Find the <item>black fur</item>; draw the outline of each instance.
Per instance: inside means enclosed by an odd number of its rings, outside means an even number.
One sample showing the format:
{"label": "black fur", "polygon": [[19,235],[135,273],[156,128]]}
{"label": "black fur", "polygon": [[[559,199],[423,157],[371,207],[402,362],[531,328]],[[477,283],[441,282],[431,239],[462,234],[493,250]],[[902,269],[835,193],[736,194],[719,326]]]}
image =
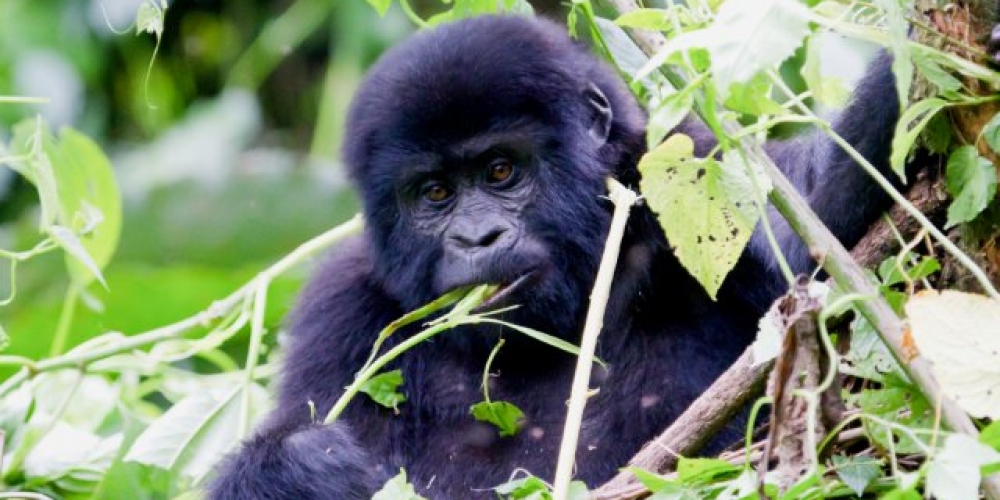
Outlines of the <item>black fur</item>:
{"label": "black fur", "polygon": [[[323,416],[366,358],[377,332],[390,321],[463,281],[505,282],[531,272],[531,286],[516,290],[511,300],[523,306],[507,316],[513,321],[569,339],[577,339],[611,216],[603,179],[610,173],[633,185],[639,177],[634,167],[644,148],[644,115],[615,72],[565,36],[563,28],[540,20],[517,17],[487,17],[452,23],[420,34],[385,55],[371,71],[351,109],[344,156],[363,199],[368,228],[364,236],[336,249],[303,293],[293,318],[278,404],[268,423],[220,468],[208,495],[214,500],[366,498],[403,466],[419,491],[433,499],[495,498],[488,489],[506,481],[517,468],[548,479],[552,477],[575,358],[511,332],[494,366],[490,396],[515,403],[526,413],[526,425],[517,436],[504,438],[469,415],[469,407],[482,399],[479,385],[485,359],[499,332],[490,326],[452,331],[407,353],[393,366],[402,370],[407,401],[395,413],[359,396],[336,424],[327,428],[310,422],[309,400]],[[647,441],[674,420],[750,343],[763,309],[785,288],[764,238],[757,236],[714,302],[678,264],[647,207],[639,207],[630,220],[598,354],[611,367],[592,381],[601,391],[588,401],[575,476],[594,486],[610,477]],[[812,203],[821,218],[847,246],[854,243],[889,200],[837,146],[818,135],[767,147]],[[881,169],[886,170],[890,137],[898,114],[896,93],[887,61],[880,61],[865,80],[835,128]],[[453,148],[476,148],[496,137],[518,170],[511,187],[493,189],[480,182],[479,156],[469,160]],[[419,190],[426,177],[409,178],[425,167],[462,194],[435,205],[421,200]],[[795,270],[808,272],[813,266],[806,248],[776,215],[777,235]],[[695,137],[702,153],[712,145],[705,131],[685,123],[679,129]],[[717,442],[736,441],[743,427],[735,422]]]}

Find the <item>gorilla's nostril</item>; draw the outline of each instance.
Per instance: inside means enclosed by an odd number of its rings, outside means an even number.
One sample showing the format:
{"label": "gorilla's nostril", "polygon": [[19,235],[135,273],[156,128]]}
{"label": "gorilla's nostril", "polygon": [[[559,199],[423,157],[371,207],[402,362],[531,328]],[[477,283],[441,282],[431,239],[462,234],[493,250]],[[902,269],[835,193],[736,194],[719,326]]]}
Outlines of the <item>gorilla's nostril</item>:
{"label": "gorilla's nostril", "polygon": [[458,246],[465,249],[486,248],[494,245],[507,230],[501,227],[495,227],[485,230],[472,233],[456,234],[451,235],[451,240],[455,242]]}
{"label": "gorilla's nostril", "polygon": [[482,236],[478,246],[485,247],[491,246],[495,243],[506,230],[502,228],[494,228]]}

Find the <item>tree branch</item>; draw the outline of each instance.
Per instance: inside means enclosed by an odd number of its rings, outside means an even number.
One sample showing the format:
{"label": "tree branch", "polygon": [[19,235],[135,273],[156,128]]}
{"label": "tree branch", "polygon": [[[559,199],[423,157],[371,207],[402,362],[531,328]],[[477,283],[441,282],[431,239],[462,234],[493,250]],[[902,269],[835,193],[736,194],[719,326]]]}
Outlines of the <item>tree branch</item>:
{"label": "tree branch", "polygon": [[[927,359],[920,357],[910,359],[903,346],[903,323],[868,281],[862,269],[829,230],[822,223],[807,203],[764,151],[754,138],[746,136],[740,142],[750,160],[762,166],[772,180],[773,186],[770,196],[771,201],[809,248],[820,250],[824,256],[823,268],[845,289],[874,298],[857,304],[858,309],[876,329],[901,366],[928,400],[939,402],[943,423],[952,430],[976,437],[979,433],[966,413],[942,392],[931,372]],[[631,29],[630,33],[643,51],[650,56],[667,43],[661,33]],[[983,488],[988,498],[1000,500],[1000,477],[992,475],[983,478]],[[608,0],[619,13],[636,10],[638,6],[634,0]],[[730,135],[741,127],[731,120],[722,120],[725,131]],[[684,80],[665,68],[664,72],[673,83]],[[704,120],[703,110],[699,109],[699,114]]]}

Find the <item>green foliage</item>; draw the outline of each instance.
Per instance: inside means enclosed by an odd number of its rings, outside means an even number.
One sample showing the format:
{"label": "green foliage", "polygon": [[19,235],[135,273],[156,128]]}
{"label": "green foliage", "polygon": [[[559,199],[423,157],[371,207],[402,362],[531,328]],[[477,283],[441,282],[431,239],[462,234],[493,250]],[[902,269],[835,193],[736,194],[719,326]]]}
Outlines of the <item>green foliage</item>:
{"label": "green foliage", "polygon": [[524,419],[524,414],[519,408],[511,403],[503,401],[484,401],[473,405],[470,409],[470,413],[478,420],[492,424],[497,427],[500,436],[513,436],[517,434],[523,425]]}
{"label": "green foliage", "polygon": [[873,480],[883,476],[882,461],[871,457],[836,455],[832,457],[832,464],[839,479],[853,491],[859,497],[863,495],[867,487]]}
{"label": "green foliage", "polygon": [[427,500],[416,493],[412,485],[408,483],[405,470],[401,469],[399,474],[388,481],[372,498],[372,500]]}
{"label": "green foliage", "polygon": [[759,217],[757,206],[760,195],[754,187],[754,182],[765,183],[763,176],[755,180],[749,177],[757,173],[735,160],[735,155],[727,156],[723,163],[711,158],[700,159],[693,156],[694,146],[691,139],[682,135],[675,135],[643,157],[638,168],[643,176],[640,186],[648,201],[650,207],[656,214],[678,259],[714,298],[725,276],[735,265],[749,239]]}
{"label": "green foliage", "polygon": [[[533,476],[529,476],[524,478],[510,481],[494,488],[494,491],[507,500],[552,500],[552,495],[549,487],[545,482],[538,478]],[[571,482],[567,494],[567,500],[585,500],[590,498],[586,485],[578,481]]]}
{"label": "green foliage", "polygon": [[170,471],[182,478],[197,482],[206,476],[225,451],[240,437],[238,426],[231,425],[242,417],[241,399],[247,390],[254,407],[251,415],[261,415],[269,407],[266,390],[257,385],[247,386],[231,383],[195,392],[179,400],[166,412],[143,431],[129,449],[123,460],[153,466]]}
{"label": "green foliage", "polygon": [[948,106],[948,102],[939,98],[928,98],[912,105],[903,112],[896,127],[896,131],[892,143],[892,151],[890,159],[890,163],[893,170],[901,179],[905,179],[905,169],[906,161],[919,135],[938,112]]}
{"label": "green foliage", "polygon": [[997,190],[997,168],[987,159],[979,155],[975,147],[970,145],[966,145],[953,150],[948,159],[946,174],[946,187],[953,200],[948,208],[948,219],[946,227],[950,227],[963,222],[971,221],[984,210],[995,197]]}
{"label": "green foliage", "polygon": [[[255,276],[264,264],[331,221],[331,211],[350,212],[355,205],[317,188],[315,178],[268,174],[259,185],[244,184],[256,164],[241,163],[223,187],[186,180],[163,189],[136,190],[136,170],[151,178],[183,169],[182,148],[216,159],[214,144],[186,141],[146,152],[169,167],[157,171],[144,160],[118,166],[127,199],[144,201],[123,206],[111,163],[95,142],[71,127],[52,134],[44,120],[33,117],[12,128],[0,158],[31,185],[17,212],[0,203],[0,254],[19,275],[0,278],[3,312],[0,349],[7,348],[4,328],[12,334],[0,389],[0,429],[4,434],[3,489],[40,491],[55,498],[192,498],[211,465],[246,434],[268,405],[261,383],[273,376],[272,339],[263,329],[276,330],[303,274],[256,280],[241,299],[217,311],[210,304]],[[612,22],[585,0],[571,4],[571,29],[594,42],[628,77],[649,111],[648,154],[642,161],[643,191],[683,265],[714,295],[747,242],[769,188],[766,178],[742,158],[739,142],[748,135],[771,136],[776,125],[818,122],[801,103],[842,104],[847,94],[838,79],[822,71],[819,33],[826,31],[881,43],[892,51],[903,115],[894,137],[891,165],[900,176],[916,143],[947,156],[948,226],[983,223],[996,205],[996,170],[970,145],[960,145],[943,110],[993,100],[973,97],[958,76],[1000,82],[994,71],[908,40],[909,1],[877,0],[874,6],[810,0],[714,0],[694,7],[682,2],[627,13]],[[41,48],[65,56],[90,91],[80,128],[120,151],[122,138],[141,140],[166,130],[201,90],[223,86],[218,77],[258,88],[279,62],[299,63],[292,48],[315,43],[313,32],[331,16],[337,33],[326,81],[302,92],[277,91],[279,107],[297,110],[277,119],[311,126],[318,92],[330,103],[349,92],[339,83],[358,81],[363,65],[393,37],[380,30],[355,29],[369,24],[348,4],[297,1],[263,31],[214,13],[176,19],[185,49],[156,61],[151,37],[123,41],[93,36],[83,27],[53,29],[52,19],[81,18],[69,1],[13,3],[0,23],[0,89],[6,94],[19,55]],[[907,379],[866,318],[854,318],[849,351],[839,360],[843,371],[864,379],[847,399],[881,459],[839,454],[801,479],[783,498],[827,498],[852,495],[915,500],[925,495],[958,500],[975,497],[980,474],[999,469],[1000,429],[995,422],[984,429],[979,443],[935,428],[934,408]],[[400,370],[378,373],[394,357],[378,351],[388,336],[451,305],[452,312],[424,326],[414,344],[459,323],[496,323],[573,354],[578,349],[566,341],[475,311],[490,289],[461,290],[399,319],[380,333],[356,390],[393,409],[405,402]],[[673,476],[633,471],[658,499],[756,498],[759,479],[751,468],[716,459],[681,459]],[[882,262],[873,276],[883,297],[900,312],[914,289],[942,267],[937,259],[905,253]],[[398,5],[419,27],[494,12],[531,13],[523,0],[457,0],[441,3],[445,10],[424,20],[403,0]],[[689,138],[666,136],[690,112],[699,113],[719,137],[719,148],[696,159]],[[514,435],[522,422],[522,411],[507,401],[490,401],[487,392],[470,416],[496,425],[501,435]],[[60,314],[65,278],[59,252],[80,300],[66,317],[68,354],[45,359]],[[163,37],[167,3],[145,0],[134,15],[135,33]],[[511,499],[551,499],[548,485],[530,476],[498,487],[496,492]],[[671,41],[651,58],[640,51],[622,27],[663,31]],[[126,349],[115,347],[201,312],[193,328]],[[374,498],[420,500],[402,471]],[[313,141],[336,151],[336,115],[325,109]],[[913,70],[936,88],[937,94],[906,107]],[[999,114],[985,126],[979,139],[1000,154]],[[389,0],[367,0],[388,26],[400,17]],[[34,113],[3,104],[0,117],[5,124]],[[235,140],[234,158],[257,140],[254,130]],[[719,121],[737,114],[746,129],[724,132]],[[248,7],[253,23],[271,19],[273,11]],[[311,135],[300,129],[294,132],[268,130],[268,146],[284,135]],[[588,498],[587,488],[577,481],[569,498]],[[260,38],[235,62],[251,35],[260,31]],[[288,192],[295,192],[301,211],[289,209]],[[789,70],[804,81],[804,88],[788,84]],[[253,354],[242,371],[238,362],[250,347]],[[22,365],[43,368],[29,379]],[[264,321],[251,329],[249,318],[259,313]],[[774,485],[763,485],[770,497],[779,497]],[[925,460],[901,460],[900,455],[912,453]]]}
{"label": "green foliage", "polygon": [[403,383],[402,371],[398,370],[393,370],[373,377],[360,386],[359,391],[366,394],[375,402],[385,407],[398,411],[398,406],[407,400],[406,396],[397,390]]}

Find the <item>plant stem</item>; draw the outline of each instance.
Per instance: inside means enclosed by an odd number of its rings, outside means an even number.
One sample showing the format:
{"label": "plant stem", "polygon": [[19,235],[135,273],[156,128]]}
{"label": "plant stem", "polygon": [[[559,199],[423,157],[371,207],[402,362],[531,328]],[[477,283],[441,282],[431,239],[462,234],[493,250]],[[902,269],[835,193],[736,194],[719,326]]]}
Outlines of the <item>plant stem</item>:
{"label": "plant stem", "polygon": [[609,197],[615,208],[605,245],[604,251],[591,296],[583,333],[566,416],[553,487],[553,500],[566,500],[572,474],[585,405],[588,396],[591,371],[598,337],[603,325],[604,316],[617,263],[622,239],[630,209],[639,199],[638,195],[613,179],[609,179]]}
{"label": "plant stem", "polygon": [[304,243],[255,277],[228,296],[215,302],[203,311],[177,322],[118,340],[95,349],[69,353],[56,357],[38,361],[31,370],[25,368],[13,375],[0,386],[0,397],[5,396],[30,376],[36,373],[65,368],[86,366],[90,362],[125,352],[153,343],[179,336],[191,329],[208,324],[224,316],[234,308],[242,304],[246,297],[255,292],[259,283],[268,282],[335,243],[359,232],[363,226],[363,219],[359,213],[351,219]]}
{"label": "plant stem", "polygon": [[251,405],[252,386],[254,382],[254,372],[258,364],[263,337],[265,332],[264,320],[269,282],[260,282],[254,294],[253,309],[251,324],[251,337],[249,342],[247,358],[244,370],[245,377],[240,410],[241,414],[237,437],[243,439],[249,432],[252,418]]}
{"label": "plant stem", "polygon": [[323,422],[326,425],[333,423],[340,415],[348,404],[359,391],[362,385],[375,375],[381,368],[407,350],[445,330],[452,328],[456,324],[451,321],[443,321],[432,326],[405,340],[374,360],[361,372],[357,375],[353,383],[349,385],[327,414]]}
{"label": "plant stem", "polygon": [[80,291],[79,287],[74,283],[70,283],[65,295],[49,354],[50,357],[57,356],[64,352],[75,311]]}

